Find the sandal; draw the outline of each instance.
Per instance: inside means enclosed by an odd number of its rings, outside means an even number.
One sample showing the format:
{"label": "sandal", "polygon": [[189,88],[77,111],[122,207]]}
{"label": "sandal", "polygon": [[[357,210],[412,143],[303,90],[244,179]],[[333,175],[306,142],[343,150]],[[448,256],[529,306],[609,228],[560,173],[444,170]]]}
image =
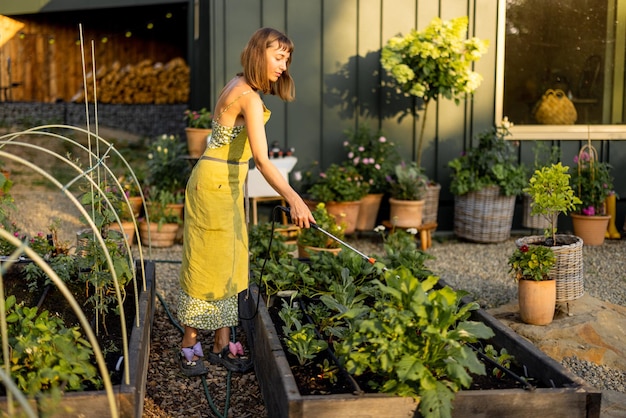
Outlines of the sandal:
{"label": "sandal", "polygon": [[[203,362],[203,354],[200,342],[197,342],[194,346],[187,348],[183,348],[178,354],[179,362],[181,371],[184,375],[189,377],[203,375],[207,373],[208,371]],[[198,359],[193,360],[194,355]]]}
{"label": "sandal", "polygon": [[[244,354],[240,343],[231,343],[224,347],[221,352],[215,353],[212,349],[208,356],[208,360],[212,363],[224,366],[224,367],[230,371],[238,373],[245,373],[251,370],[253,365],[252,361],[250,359],[241,357],[230,357],[229,354],[232,354],[236,356]],[[233,346],[238,347],[234,350],[231,350],[229,346]]]}

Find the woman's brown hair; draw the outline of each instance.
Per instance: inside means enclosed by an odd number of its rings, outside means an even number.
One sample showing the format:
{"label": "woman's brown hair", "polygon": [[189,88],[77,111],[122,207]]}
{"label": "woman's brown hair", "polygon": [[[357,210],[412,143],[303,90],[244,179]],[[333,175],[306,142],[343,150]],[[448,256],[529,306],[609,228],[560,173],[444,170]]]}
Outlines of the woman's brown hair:
{"label": "woman's brown hair", "polygon": [[[276,29],[268,28],[261,28],[254,33],[248,42],[241,55],[241,61],[243,68],[243,75],[248,83],[255,89],[267,94],[276,95],[285,101],[292,101],[295,97],[295,85],[289,72],[289,68],[291,61],[291,55],[294,49],[294,44],[286,35]],[[284,50],[290,53],[287,63],[287,68],[281,75],[276,82],[272,82],[268,79],[267,70],[266,51],[273,42],[277,42],[280,49]]]}

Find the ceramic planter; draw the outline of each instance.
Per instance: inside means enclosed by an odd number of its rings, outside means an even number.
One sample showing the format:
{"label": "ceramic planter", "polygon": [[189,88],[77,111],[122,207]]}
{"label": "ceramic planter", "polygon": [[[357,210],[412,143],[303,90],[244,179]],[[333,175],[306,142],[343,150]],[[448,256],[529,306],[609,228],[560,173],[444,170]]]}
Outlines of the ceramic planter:
{"label": "ceramic planter", "polygon": [[390,223],[394,226],[401,228],[419,228],[422,224],[424,204],[425,204],[425,200],[401,200],[393,198],[389,198],[390,210]]}
{"label": "ceramic planter", "polygon": [[356,224],[356,230],[361,231],[371,231],[375,228],[378,215],[383,196],[382,192],[374,194],[367,194],[361,201],[361,203]]}
{"label": "ceramic planter", "polygon": [[212,129],[189,128],[188,126],[185,130],[187,140],[187,144],[189,155],[192,159],[197,159],[201,157],[205,150],[208,142],[208,137],[212,132]]}
{"label": "ceramic planter", "polygon": [[361,204],[361,200],[357,201],[339,202],[326,202],[326,208],[329,214],[335,217],[337,223],[346,225],[344,233],[349,235],[355,232]]}
{"label": "ceramic planter", "polygon": [[602,245],[604,242],[605,236],[610,219],[611,221],[611,216],[604,216],[600,215],[592,216],[588,216],[572,213],[570,214],[573,225],[574,234],[583,240],[583,245],[590,246],[595,246]]}
{"label": "ceramic planter", "polygon": [[[255,319],[242,321],[255,362],[255,369],[269,416],[283,418],[311,417],[320,418],[375,416],[379,418],[412,417],[421,416],[416,413],[417,405],[413,399],[383,394],[352,393],[325,395],[301,395],[292,374],[285,354],[263,299],[258,301],[258,288],[253,287],[249,297],[241,293],[240,302],[242,316]],[[532,391],[521,389],[502,389],[467,391],[458,391],[453,402],[452,417],[476,418],[489,416],[496,417],[521,417],[554,416],[577,418],[596,418],[600,416],[601,392],[587,386],[583,381],[497,320],[482,309],[474,312],[473,319],[484,323],[491,327],[496,335],[488,342],[505,349],[526,367],[530,376],[535,376],[545,382],[549,388],[538,388]]]}
{"label": "ceramic planter", "polygon": [[554,317],[556,302],[556,280],[544,280],[540,281],[530,280],[519,280],[518,285],[518,297],[520,317],[523,322],[533,325],[547,325],[551,323]]}

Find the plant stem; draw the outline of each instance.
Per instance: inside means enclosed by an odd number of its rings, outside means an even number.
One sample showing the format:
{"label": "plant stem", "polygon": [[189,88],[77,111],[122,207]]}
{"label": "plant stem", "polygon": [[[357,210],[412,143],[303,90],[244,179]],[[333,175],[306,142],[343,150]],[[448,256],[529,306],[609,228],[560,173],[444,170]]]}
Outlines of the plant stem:
{"label": "plant stem", "polygon": [[419,138],[418,141],[417,158],[416,160],[418,167],[421,167],[421,162],[423,143],[423,139],[425,128],[426,117],[428,108],[428,105],[430,101],[429,99],[424,99],[424,112],[421,125]]}

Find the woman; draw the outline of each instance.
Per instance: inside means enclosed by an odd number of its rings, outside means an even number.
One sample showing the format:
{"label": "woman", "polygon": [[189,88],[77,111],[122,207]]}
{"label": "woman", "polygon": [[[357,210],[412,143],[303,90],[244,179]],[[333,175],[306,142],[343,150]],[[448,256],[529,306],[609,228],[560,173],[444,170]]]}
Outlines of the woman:
{"label": "woman", "polygon": [[287,102],[294,99],[294,83],[288,72],[294,43],[282,33],[272,28],[261,28],[254,33],[241,55],[243,71],[227,83],[221,92],[213,113],[212,134],[205,152],[194,168],[187,185],[185,201],[185,215],[182,264],[180,282],[181,289],[178,307],[179,320],[184,326],[180,362],[182,372],[189,376],[204,374],[206,370],[202,361],[203,351],[197,339],[198,329],[215,330],[214,345],[208,356],[209,361],[222,365],[234,372],[245,372],[251,368],[250,360],[243,358],[241,344],[230,342],[230,327],[238,325],[238,293],[248,287],[248,238],[245,220],[243,186],[248,170],[248,161],[253,156],[256,167],[268,182],[288,203],[293,223],[306,229],[314,219],[308,207],[268,158],[268,145],[264,126],[271,113],[264,105],[260,93],[276,95]]}

